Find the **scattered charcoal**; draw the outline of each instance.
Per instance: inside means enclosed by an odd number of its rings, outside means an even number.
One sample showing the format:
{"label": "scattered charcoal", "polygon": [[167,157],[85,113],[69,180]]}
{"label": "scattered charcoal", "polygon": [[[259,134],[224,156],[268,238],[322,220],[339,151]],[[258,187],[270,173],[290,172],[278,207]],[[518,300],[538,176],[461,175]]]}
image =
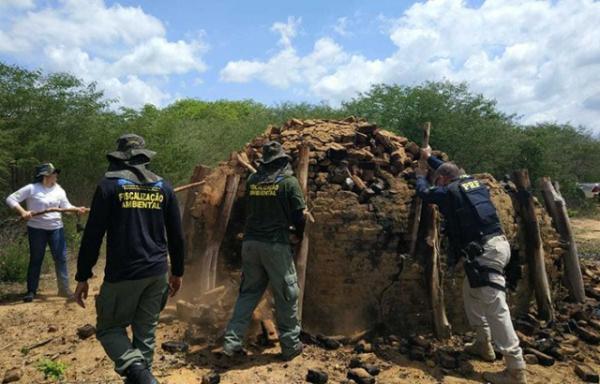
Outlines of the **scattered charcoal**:
{"label": "scattered charcoal", "polygon": [[349,364],[349,368],[358,368],[362,366],[363,362],[360,358],[356,357],[355,357],[351,359]]}
{"label": "scattered charcoal", "polygon": [[575,366],[575,372],[584,382],[589,383],[599,383],[599,375],[593,370],[588,366],[584,364],[579,364]]}
{"label": "scattered charcoal", "polygon": [[368,363],[364,362],[361,362],[361,364],[359,367],[364,369],[372,376],[377,376],[381,371],[381,369],[373,364]]}
{"label": "scattered charcoal", "polygon": [[429,350],[431,346],[431,341],[427,340],[424,336],[420,335],[414,335],[410,337],[409,336],[409,340],[410,344],[418,346],[425,350]]}
{"label": "scattered charcoal", "polygon": [[409,351],[409,358],[412,360],[421,361],[425,361],[426,353],[425,355],[425,350],[421,347],[417,346],[413,346]]}
{"label": "scattered charcoal", "polygon": [[186,342],[174,341],[172,341],[162,342],[161,347],[164,351],[172,353],[183,352],[187,352],[189,348],[189,346]]}
{"label": "scattered charcoal", "polygon": [[361,360],[360,358],[356,357],[355,357],[350,360],[349,368],[361,368],[368,372],[370,376],[378,376],[381,371],[381,369],[377,366],[375,364],[371,364]]}
{"label": "scattered charcoal", "polygon": [[324,384],[328,382],[328,374],[320,370],[314,369],[309,369],[306,377],[306,381],[311,383],[318,384]]}
{"label": "scattered charcoal", "polygon": [[361,340],[356,344],[354,348],[354,352],[359,353],[368,353],[373,352],[373,348],[371,343],[366,342],[365,340]]}
{"label": "scattered charcoal", "polygon": [[600,290],[596,289],[598,288],[586,287],[585,290],[586,295],[589,297],[591,297],[597,300],[600,300]]}
{"label": "scattered charcoal", "polygon": [[594,328],[595,330],[600,331],[600,321],[593,319],[589,319],[588,322],[588,324]]}
{"label": "scattered charcoal", "polygon": [[215,372],[210,372],[212,373],[207,374],[202,377],[202,384],[219,384],[221,379],[219,373]]}
{"label": "scattered charcoal", "polygon": [[555,361],[556,360],[552,357],[547,355],[533,348],[525,348],[524,352],[526,353],[524,354],[531,354],[536,356],[540,365],[545,366],[550,366],[554,365]]}
{"label": "scattered charcoal", "polygon": [[517,319],[514,323],[515,329],[520,331],[524,334],[528,336],[532,336],[535,332],[536,328],[536,326],[530,322],[523,319]]}
{"label": "scattered charcoal", "polygon": [[352,368],[347,374],[347,378],[352,380],[358,384],[373,384],[376,382],[375,378],[370,375],[365,369],[361,368]]}
{"label": "scattered charcoal", "polygon": [[536,355],[532,354],[525,354],[523,357],[525,361],[528,365],[535,365],[539,364],[539,361]]}
{"label": "scattered charcoal", "polygon": [[600,344],[600,334],[592,330],[587,329],[578,325],[575,321],[571,320],[569,322],[569,326],[577,335],[580,339],[591,344]]}
{"label": "scattered charcoal", "polygon": [[442,350],[440,350],[436,352],[437,361],[443,368],[453,370],[453,369],[457,369],[459,366],[459,362],[457,358],[450,353]]}
{"label": "scattered charcoal", "polygon": [[2,383],[9,383],[19,381],[23,375],[23,371],[19,368],[13,368],[6,371],[3,378]]}
{"label": "scattered charcoal", "polygon": [[205,334],[203,332],[201,328],[191,325],[186,330],[184,334],[184,337],[187,342],[192,345],[199,345],[204,343],[207,342],[207,338]]}
{"label": "scattered charcoal", "polygon": [[326,349],[331,350],[335,350],[340,348],[342,344],[338,341],[329,337],[322,335],[317,335],[317,340],[319,345]]}
{"label": "scattered charcoal", "polygon": [[77,334],[80,339],[86,339],[90,337],[96,333],[96,331],[95,327],[90,324],[87,324],[77,329]]}
{"label": "scattered charcoal", "polygon": [[300,334],[300,340],[303,344],[312,345],[318,345],[319,343],[317,338],[313,335],[303,330]]}

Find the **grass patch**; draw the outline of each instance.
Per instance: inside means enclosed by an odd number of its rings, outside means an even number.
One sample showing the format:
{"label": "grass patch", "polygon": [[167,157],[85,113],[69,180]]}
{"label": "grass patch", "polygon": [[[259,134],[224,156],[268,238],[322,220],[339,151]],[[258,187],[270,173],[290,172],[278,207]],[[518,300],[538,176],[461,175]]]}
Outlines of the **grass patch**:
{"label": "grass patch", "polygon": [[45,358],[40,360],[37,366],[37,369],[44,374],[45,379],[59,380],[63,379],[67,368],[67,364],[57,361],[55,361]]}

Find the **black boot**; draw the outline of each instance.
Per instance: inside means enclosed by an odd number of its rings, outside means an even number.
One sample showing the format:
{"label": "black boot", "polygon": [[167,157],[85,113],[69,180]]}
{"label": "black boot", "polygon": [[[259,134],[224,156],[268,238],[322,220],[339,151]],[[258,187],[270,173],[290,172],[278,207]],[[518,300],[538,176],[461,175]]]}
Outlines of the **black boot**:
{"label": "black boot", "polygon": [[126,379],[125,384],[159,384],[159,383],[149,370],[144,362],[138,362],[135,362],[128,367],[125,373]]}

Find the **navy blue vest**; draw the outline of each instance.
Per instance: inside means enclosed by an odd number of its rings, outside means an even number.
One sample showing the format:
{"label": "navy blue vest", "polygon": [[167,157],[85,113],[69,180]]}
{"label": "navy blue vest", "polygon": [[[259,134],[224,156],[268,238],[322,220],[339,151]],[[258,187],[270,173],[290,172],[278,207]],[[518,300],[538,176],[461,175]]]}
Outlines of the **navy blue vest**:
{"label": "navy blue vest", "polygon": [[447,232],[453,245],[459,249],[463,249],[467,244],[473,241],[481,242],[483,237],[503,233],[496,209],[491,201],[488,189],[483,183],[469,175],[466,175],[454,180],[447,186],[451,196],[451,212],[446,219],[447,221]]}

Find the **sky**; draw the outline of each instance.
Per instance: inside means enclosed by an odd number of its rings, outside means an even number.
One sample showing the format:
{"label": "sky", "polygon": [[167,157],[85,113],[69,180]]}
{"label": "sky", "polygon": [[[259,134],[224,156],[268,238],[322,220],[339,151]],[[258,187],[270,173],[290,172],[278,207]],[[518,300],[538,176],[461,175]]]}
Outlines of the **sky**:
{"label": "sky", "polygon": [[271,105],[288,101],[296,102],[325,103],[335,106],[380,83],[414,86],[429,81],[466,82],[472,91],[496,100],[501,111],[519,116],[520,123],[556,122],[584,126],[600,134],[600,0],[440,0],[421,1],[387,0],[255,0],[251,1],[147,0],[0,0],[0,62],[51,72],[67,71],[86,81],[95,81],[109,99],[117,99],[119,105],[137,108],[147,103],[164,106],[182,98],[217,99],[251,99]]}

